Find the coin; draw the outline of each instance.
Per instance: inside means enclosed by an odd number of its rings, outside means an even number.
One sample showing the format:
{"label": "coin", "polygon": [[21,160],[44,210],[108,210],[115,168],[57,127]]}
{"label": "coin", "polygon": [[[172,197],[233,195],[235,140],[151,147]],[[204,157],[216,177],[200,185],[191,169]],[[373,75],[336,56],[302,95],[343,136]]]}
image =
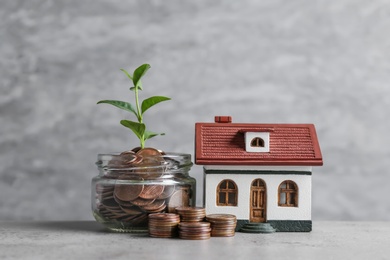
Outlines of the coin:
{"label": "coin", "polygon": [[122,206],[120,206],[124,213],[125,212],[128,216],[131,215],[137,215],[143,212],[139,209],[140,208],[135,206],[131,207],[127,207],[120,205]]}
{"label": "coin", "polygon": [[111,191],[105,191],[100,193],[100,197],[105,198],[103,199],[108,199],[106,198],[113,196],[113,190],[109,190]]}
{"label": "coin", "polygon": [[210,228],[210,223],[208,222],[182,222],[179,224],[179,228],[184,229],[202,229],[206,228],[206,229]]}
{"label": "coin", "polygon": [[102,193],[106,192],[113,191],[114,187],[111,185],[105,185],[97,184],[96,187],[96,192],[98,193]]}
{"label": "coin", "polygon": [[229,221],[234,221],[236,220],[236,216],[235,215],[227,214],[208,214],[210,215],[206,215],[207,220],[214,220],[219,222],[222,221],[222,222]]}
{"label": "coin", "polygon": [[157,155],[161,155],[161,154],[157,149],[151,148],[145,148],[138,150],[136,154],[136,155],[145,157]]}
{"label": "coin", "polygon": [[126,222],[130,222],[135,219],[141,215],[143,214],[139,214],[137,215],[129,215],[121,219],[121,221]]}
{"label": "coin", "polygon": [[149,216],[149,219],[165,220],[169,220],[173,219],[178,221],[180,220],[180,216],[178,214],[168,213],[158,213],[154,214],[150,214]]}
{"label": "coin", "polygon": [[117,198],[123,201],[130,201],[136,199],[142,193],[144,189],[144,185],[128,185],[118,184],[116,185],[115,186],[114,193]]}
{"label": "coin", "polygon": [[180,221],[180,216],[176,214],[168,213],[157,213],[153,214],[150,214],[149,217],[148,230],[149,228],[149,234],[151,237],[164,238],[173,237],[177,236],[177,228],[178,224]]}
{"label": "coin", "polygon": [[209,214],[211,215],[206,215],[206,220],[210,222],[211,224],[211,236],[216,237],[225,237],[234,236],[237,221],[235,215],[227,214]]}
{"label": "coin", "polygon": [[121,163],[125,166],[131,166],[132,164],[136,164],[141,162],[143,157],[136,155],[136,153],[132,151],[125,151],[120,154],[120,159]]}
{"label": "coin", "polygon": [[177,212],[176,211],[175,209],[178,207],[187,206],[189,206],[189,193],[188,189],[183,187],[178,190],[175,191],[170,198],[168,204],[168,212],[173,213]]}
{"label": "coin", "polygon": [[119,207],[118,203],[112,198],[108,199],[101,200],[103,201],[101,202],[102,204],[103,205],[107,208],[114,207]]}
{"label": "coin", "polygon": [[210,223],[206,222],[181,222],[179,225],[179,237],[182,239],[196,240],[200,240],[209,239],[211,235],[210,232],[211,232]]}
{"label": "coin", "polygon": [[114,199],[122,208],[122,206],[125,207],[131,207],[135,205],[133,204],[132,203],[127,201],[123,201],[119,199],[115,196],[114,195]]}
{"label": "coin", "polygon": [[157,199],[164,199],[168,198],[172,195],[175,190],[175,185],[163,185],[164,189],[162,193],[161,193]]}
{"label": "coin", "polygon": [[152,203],[142,207],[143,210],[150,212],[157,212],[162,210],[166,207],[165,202],[165,200],[156,200]]}
{"label": "coin", "polygon": [[137,153],[140,149],[141,151],[141,147],[136,147],[131,150],[131,151],[135,153]]}
{"label": "coin", "polygon": [[145,185],[142,191],[138,196],[141,198],[146,199],[155,199],[161,195],[163,193],[164,187],[163,185]]}
{"label": "coin", "polygon": [[143,213],[145,214],[141,214],[132,219],[131,218],[131,222],[135,225],[145,226],[147,225],[148,215],[149,214]]}
{"label": "coin", "polygon": [[205,218],[206,212],[205,213],[205,208],[201,207],[191,207],[185,206],[187,207],[178,207],[177,206],[176,211],[181,217],[181,221],[186,222],[197,222],[201,221]]}
{"label": "coin", "polygon": [[180,232],[179,237],[179,238],[187,240],[205,240],[210,239],[210,234],[201,235],[193,236],[195,235],[191,235],[181,234]]}
{"label": "coin", "polygon": [[130,201],[133,205],[140,206],[145,206],[150,204],[154,202],[155,199],[149,199],[137,198],[137,199]]}

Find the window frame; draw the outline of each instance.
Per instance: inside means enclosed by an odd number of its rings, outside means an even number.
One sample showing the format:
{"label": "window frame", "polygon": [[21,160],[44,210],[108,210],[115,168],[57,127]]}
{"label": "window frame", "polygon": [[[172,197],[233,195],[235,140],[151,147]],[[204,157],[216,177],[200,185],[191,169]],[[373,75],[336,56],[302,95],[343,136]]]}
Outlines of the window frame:
{"label": "window frame", "polygon": [[[280,184],[278,188],[278,206],[281,207],[298,207],[299,203],[298,198],[299,200],[299,191],[298,186],[294,181],[290,180],[286,180],[281,183]],[[284,198],[285,202],[283,204],[282,202],[282,198],[283,198],[282,194],[285,194]],[[295,203],[290,203],[292,197],[290,196],[294,196],[293,200],[294,202]],[[287,187],[282,187],[285,183]]]}
{"label": "window frame", "polygon": [[[236,183],[233,180],[229,179],[225,179],[221,181],[218,183],[216,191],[217,192],[216,201],[217,206],[237,206],[238,204],[238,187]],[[221,202],[221,198],[220,193],[224,193],[224,197],[225,201],[224,203]],[[230,198],[229,194],[233,194],[234,201],[231,203],[229,199]],[[233,188],[229,188],[229,181],[232,185],[233,183]]]}

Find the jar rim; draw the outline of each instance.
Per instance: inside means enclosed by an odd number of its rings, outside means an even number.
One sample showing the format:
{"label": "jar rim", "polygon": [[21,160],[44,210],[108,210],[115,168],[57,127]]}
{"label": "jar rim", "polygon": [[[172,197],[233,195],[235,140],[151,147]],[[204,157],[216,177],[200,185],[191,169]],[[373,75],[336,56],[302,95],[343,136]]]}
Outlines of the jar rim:
{"label": "jar rim", "polygon": [[167,152],[162,155],[142,156],[138,156],[145,160],[153,161],[151,164],[146,166],[141,164],[139,165],[130,163],[124,160],[121,153],[114,152],[116,153],[104,153],[98,154],[97,159],[96,166],[100,169],[107,171],[113,172],[118,171],[133,171],[142,170],[141,173],[148,173],[148,169],[153,172],[161,170],[163,172],[169,171],[169,173],[173,173],[176,171],[182,171],[191,168],[193,164],[191,160],[191,154]]}

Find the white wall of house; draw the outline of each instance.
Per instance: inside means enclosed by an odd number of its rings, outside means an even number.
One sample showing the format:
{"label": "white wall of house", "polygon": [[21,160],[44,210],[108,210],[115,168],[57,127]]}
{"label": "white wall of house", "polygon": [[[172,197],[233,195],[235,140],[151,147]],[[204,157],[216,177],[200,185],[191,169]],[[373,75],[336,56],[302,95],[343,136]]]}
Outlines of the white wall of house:
{"label": "white wall of house", "polygon": [[[205,191],[205,206],[207,214],[214,214],[219,213],[234,214],[239,219],[249,219],[250,213],[250,190],[253,180],[260,178],[265,181],[267,188],[267,220],[311,220],[311,175],[279,174],[246,174],[244,173],[234,174],[234,172],[229,172],[229,174],[213,174],[211,173],[205,174]],[[217,206],[216,199],[216,195],[217,188],[220,182],[225,179],[229,179],[234,181],[238,187],[238,202],[237,206]],[[284,180],[292,180],[297,184],[299,193],[298,194],[298,207],[278,207],[278,187]]]}

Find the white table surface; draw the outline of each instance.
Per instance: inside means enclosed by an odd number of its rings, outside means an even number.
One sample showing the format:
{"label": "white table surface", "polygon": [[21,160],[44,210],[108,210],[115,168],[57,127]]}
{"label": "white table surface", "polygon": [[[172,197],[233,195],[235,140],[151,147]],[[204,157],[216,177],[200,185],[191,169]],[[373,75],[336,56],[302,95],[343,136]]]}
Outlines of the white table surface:
{"label": "white table surface", "polygon": [[309,233],[289,233],[255,234],[236,233],[235,237],[223,238],[212,237],[208,240],[191,240],[151,238],[144,234],[114,233],[108,232],[99,224],[93,221],[69,221],[67,222],[0,222],[0,259],[124,259],[128,260],[137,259],[201,259],[262,259],[309,259],[313,260],[330,259],[364,259],[368,260],[385,259],[390,259],[390,222],[313,222],[313,231]]}

